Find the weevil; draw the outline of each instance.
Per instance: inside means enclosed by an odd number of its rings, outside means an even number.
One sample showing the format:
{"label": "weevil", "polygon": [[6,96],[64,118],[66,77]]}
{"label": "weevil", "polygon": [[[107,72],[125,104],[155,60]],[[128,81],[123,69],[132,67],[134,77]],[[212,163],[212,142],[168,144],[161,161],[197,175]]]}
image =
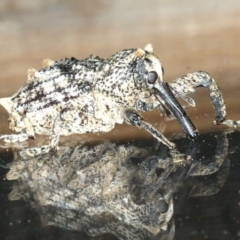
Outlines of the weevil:
{"label": "weevil", "polygon": [[233,127],[240,123],[225,119],[226,113],[225,105],[221,91],[215,81],[208,73],[200,71],[188,74],[169,83],[163,82],[163,68],[158,58],[154,55],[152,46],[148,44],[143,50],[139,48],[122,50],[106,59],[91,55],[87,59],[79,60],[72,58],[66,58],[59,61],[53,61],[49,59],[44,60],[44,68],[38,71],[34,69],[28,69],[28,80],[18,92],[9,98],[0,98],[0,104],[9,112],[9,127],[20,134],[4,135],[0,137],[7,142],[23,141],[29,138],[35,138],[35,134],[44,135],[50,135],[49,149],[54,148],[58,145],[59,135],[65,135],[102,132],[107,132],[113,129],[116,123],[121,124],[125,122],[132,125],[145,129],[170,149],[174,149],[175,145],[151,125],[143,120],[140,113],[158,108],[163,116],[171,119],[176,118],[189,138],[194,138],[197,134],[197,130],[176,98],[181,97],[191,106],[195,106],[194,100],[187,95],[194,92],[197,87],[207,87],[216,114],[215,125],[223,123]]}

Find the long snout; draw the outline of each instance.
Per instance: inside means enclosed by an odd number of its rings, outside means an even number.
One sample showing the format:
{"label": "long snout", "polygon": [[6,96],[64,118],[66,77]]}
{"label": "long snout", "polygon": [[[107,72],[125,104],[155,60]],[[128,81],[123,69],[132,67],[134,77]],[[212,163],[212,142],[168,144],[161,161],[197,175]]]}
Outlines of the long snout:
{"label": "long snout", "polygon": [[165,103],[167,107],[172,113],[178,121],[184,130],[188,137],[193,138],[197,136],[198,135],[198,131],[197,130],[189,118],[186,113],[173,94],[168,85],[168,84],[158,80],[153,88],[154,93],[158,100]]}

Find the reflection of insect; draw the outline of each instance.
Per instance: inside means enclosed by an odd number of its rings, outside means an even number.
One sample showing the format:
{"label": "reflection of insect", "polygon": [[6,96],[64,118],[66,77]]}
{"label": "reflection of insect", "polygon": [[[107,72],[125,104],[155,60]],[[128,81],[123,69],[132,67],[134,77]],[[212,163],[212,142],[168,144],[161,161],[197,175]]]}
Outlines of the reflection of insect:
{"label": "reflection of insect", "polygon": [[[194,143],[186,144],[186,140],[182,139],[181,144],[183,151],[191,154],[191,161],[187,161],[183,164],[176,163],[165,148],[157,149],[149,142],[143,142],[139,145],[129,143],[117,145],[109,142],[89,146],[80,145],[75,141],[69,142],[64,146],[60,146],[57,154],[53,159],[52,154],[41,153],[36,157],[31,157],[14,150],[14,161],[8,165],[11,169],[6,175],[6,179],[13,180],[12,190],[8,197],[11,201],[21,199],[29,203],[31,207],[39,213],[44,226],[52,225],[71,230],[84,231],[91,236],[101,235],[105,233],[111,233],[118,239],[133,240],[154,239],[169,240],[174,238],[174,213],[179,208],[179,204],[184,204],[186,199],[192,197],[213,195],[221,189],[225,182],[229,172],[230,164],[230,157],[227,157],[228,149],[228,138],[226,134],[214,136],[214,142],[212,136],[205,136]],[[202,142],[207,143],[204,149]],[[209,157],[209,150],[213,154]],[[78,237],[69,237],[73,240]],[[185,215],[185,211],[180,212]]]}
{"label": "reflection of insect", "polygon": [[194,126],[175,97],[181,97],[191,106],[195,105],[194,100],[188,97],[187,94],[194,92],[196,87],[205,87],[209,90],[211,99],[216,112],[215,124],[224,123],[235,126],[235,121],[224,121],[226,113],[223,97],[217,85],[210,75],[204,72],[197,72],[186,75],[168,84],[162,81],[163,69],[159,60],[153,53],[152,45],[147,45],[144,50],[140,49],[129,49],[120,51],[105,60],[94,55],[82,60],[72,59],[65,59],[55,62],[48,59],[44,61],[46,67],[39,71],[32,69],[28,70],[28,82],[12,97],[0,99],[0,103],[5,107],[9,114],[10,128],[20,134],[0,136],[6,141],[10,142],[27,140],[28,136],[34,138],[35,134],[51,135],[50,147],[56,147],[60,135],[70,135],[75,133],[106,132],[114,128],[115,123],[121,123],[125,122],[145,129],[171,149],[174,148],[174,144],[169,141],[150,124],[142,120],[138,112],[159,108],[162,115],[171,118],[176,118],[189,137],[195,137],[197,132]]}

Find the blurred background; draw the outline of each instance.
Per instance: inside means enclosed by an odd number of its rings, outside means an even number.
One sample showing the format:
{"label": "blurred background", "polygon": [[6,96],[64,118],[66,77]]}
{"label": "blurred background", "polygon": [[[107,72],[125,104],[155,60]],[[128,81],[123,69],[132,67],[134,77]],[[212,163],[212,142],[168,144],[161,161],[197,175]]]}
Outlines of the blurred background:
{"label": "blurred background", "polygon": [[[153,43],[154,52],[160,59],[165,70],[164,81],[170,81],[187,73],[202,70],[209,72],[219,84],[226,101],[228,113],[228,118],[240,119],[238,103],[240,98],[240,0],[214,0],[205,1],[195,0],[147,0],[118,1],[102,0],[71,0],[67,1],[59,0],[0,0],[0,97],[12,96],[23,84],[27,78],[27,68],[33,68],[40,69],[42,60],[48,58],[55,60],[73,56],[79,59],[85,58],[92,54],[105,58],[118,51],[127,48],[143,47],[148,43]],[[187,111],[194,123],[201,132],[218,130],[222,127],[213,127],[214,114],[207,90],[198,90],[194,97],[198,106]],[[149,135],[144,131],[125,125],[118,126],[107,136],[121,138],[145,137]],[[164,129],[164,122],[157,111],[144,114],[145,119],[153,124],[158,128]],[[0,106],[0,134],[8,132],[7,112]],[[165,133],[183,132],[175,120],[166,124]]]}

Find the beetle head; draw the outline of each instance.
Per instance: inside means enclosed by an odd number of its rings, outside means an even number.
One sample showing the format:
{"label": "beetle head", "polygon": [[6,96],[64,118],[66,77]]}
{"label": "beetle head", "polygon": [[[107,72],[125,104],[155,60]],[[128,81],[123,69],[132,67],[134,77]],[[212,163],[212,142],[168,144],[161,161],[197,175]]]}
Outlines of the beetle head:
{"label": "beetle head", "polygon": [[149,91],[155,96],[155,100],[159,102],[160,109],[164,110],[169,116],[174,116],[178,121],[188,136],[192,138],[198,134],[196,129],[181,106],[168,86],[168,84],[163,82],[163,77],[164,71],[162,66],[158,58],[153,54],[153,50],[151,45],[147,45],[144,50],[138,49],[135,54],[137,59],[134,63],[134,69],[133,67],[134,75],[134,79],[136,87],[145,91]]}
{"label": "beetle head", "polygon": [[151,45],[147,45],[144,49],[145,50],[139,49],[137,49],[135,53],[136,59],[134,63],[134,69],[133,67],[135,84],[138,87],[149,89],[152,89],[156,83],[160,81],[162,82],[164,71],[164,70],[159,60],[156,56],[153,55],[153,49]]}

